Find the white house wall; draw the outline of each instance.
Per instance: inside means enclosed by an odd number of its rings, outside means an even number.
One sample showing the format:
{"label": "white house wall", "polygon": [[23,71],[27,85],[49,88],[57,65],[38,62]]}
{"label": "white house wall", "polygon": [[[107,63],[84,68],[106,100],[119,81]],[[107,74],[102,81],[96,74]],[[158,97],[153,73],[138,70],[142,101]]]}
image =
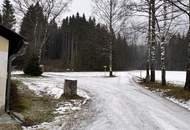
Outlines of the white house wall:
{"label": "white house wall", "polygon": [[7,73],[7,69],[8,57],[8,53],[9,41],[6,39],[0,36],[0,114],[4,109],[5,103],[6,93],[6,89]]}

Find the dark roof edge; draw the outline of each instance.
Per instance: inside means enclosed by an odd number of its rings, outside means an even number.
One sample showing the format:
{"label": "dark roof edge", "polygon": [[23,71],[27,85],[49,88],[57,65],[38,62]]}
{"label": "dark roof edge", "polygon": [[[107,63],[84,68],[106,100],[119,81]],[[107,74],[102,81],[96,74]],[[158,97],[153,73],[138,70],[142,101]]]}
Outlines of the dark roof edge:
{"label": "dark roof edge", "polygon": [[9,29],[1,24],[0,23],[0,28],[2,28],[8,31],[21,38],[22,40],[27,41],[23,36],[19,34],[14,31]]}

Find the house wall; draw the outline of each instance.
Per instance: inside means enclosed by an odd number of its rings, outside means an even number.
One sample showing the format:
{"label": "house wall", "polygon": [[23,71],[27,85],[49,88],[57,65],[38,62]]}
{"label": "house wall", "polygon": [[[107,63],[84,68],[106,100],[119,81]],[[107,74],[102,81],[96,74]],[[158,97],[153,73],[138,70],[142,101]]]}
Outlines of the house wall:
{"label": "house wall", "polygon": [[3,111],[4,112],[5,101],[6,95],[6,87],[7,75],[7,71],[8,55],[9,41],[1,36],[0,37],[0,115]]}

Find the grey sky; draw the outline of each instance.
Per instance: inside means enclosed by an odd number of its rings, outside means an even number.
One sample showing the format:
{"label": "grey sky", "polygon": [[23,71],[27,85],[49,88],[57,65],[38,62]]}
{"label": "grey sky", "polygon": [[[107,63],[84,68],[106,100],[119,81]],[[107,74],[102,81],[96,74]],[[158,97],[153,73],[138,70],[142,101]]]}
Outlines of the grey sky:
{"label": "grey sky", "polygon": [[70,11],[65,14],[64,16],[69,16],[77,13],[78,12],[82,15],[84,12],[87,17],[91,16],[92,12],[92,5],[91,7],[92,1],[90,0],[73,0],[72,4],[70,8]]}
{"label": "grey sky", "polygon": [[[68,11],[68,12],[64,14],[64,18],[66,16],[70,16],[77,13],[78,12],[81,14],[85,13],[88,18],[92,13],[92,6],[91,8],[92,1],[90,0],[73,0],[72,5],[71,3],[70,11]],[[0,4],[2,4],[4,0],[0,0]]]}
{"label": "grey sky", "polygon": [[[91,16],[92,12],[92,1],[90,0],[73,0],[73,1],[70,7],[69,6],[69,11],[68,11],[63,14],[63,18],[67,16],[70,16],[74,14],[74,15],[78,12],[79,12],[81,16],[84,12],[87,18],[90,16]],[[2,4],[4,0],[0,0],[0,9],[1,11]],[[62,21],[62,18],[61,18],[57,21],[60,22]],[[20,18],[19,20],[17,16],[17,20],[20,21]]]}

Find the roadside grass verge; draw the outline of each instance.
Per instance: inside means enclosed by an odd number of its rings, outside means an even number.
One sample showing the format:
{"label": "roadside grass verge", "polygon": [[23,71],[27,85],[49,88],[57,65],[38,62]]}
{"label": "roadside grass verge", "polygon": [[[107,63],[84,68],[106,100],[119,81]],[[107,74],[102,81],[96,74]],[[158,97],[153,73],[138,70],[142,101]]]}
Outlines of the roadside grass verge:
{"label": "roadside grass verge", "polygon": [[15,112],[19,113],[24,116],[24,121],[22,125],[26,126],[30,126],[39,124],[44,122],[48,122],[52,120],[55,117],[54,112],[53,114],[57,101],[57,100],[47,95],[45,95],[42,97],[37,96],[32,90],[28,89],[28,87],[23,84],[19,81],[15,80],[13,80],[11,84],[10,102],[10,106],[11,112]]}
{"label": "roadside grass verge", "polygon": [[31,107],[28,109],[22,112],[22,114],[23,114],[25,118],[25,122],[23,124],[24,126],[28,126],[37,125],[44,122],[48,122],[52,121],[52,120],[55,116],[53,112],[54,112],[55,104],[56,104],[53,100],[53,99],[51,100],[47,97],[31,97]]}
{"label": "roadside grass verge", "polygon": [[20,84],[19,81],[15,80],[12,80],[11,83],[10,98],[10,110],[12,111],[21,112],[26,110],[30,108],[31,106],[31,102],[29,98],[25,98],[24,96],[19,94],[18,87],[16,87]]}
{"label": "roadside grass verge", "polygon": [[168,83],[166,84],[168,85],[162,86],[160,82],[151,82],[147,83],[142,80],[140,80],[140,84],[144,87],[150,90],[151,91],[160,92],[164,95],[163,96],[175,98],[175,99],[187,101],[190,100],[190,92],[185,90],[184,89],[183,87],[176,85]]}

